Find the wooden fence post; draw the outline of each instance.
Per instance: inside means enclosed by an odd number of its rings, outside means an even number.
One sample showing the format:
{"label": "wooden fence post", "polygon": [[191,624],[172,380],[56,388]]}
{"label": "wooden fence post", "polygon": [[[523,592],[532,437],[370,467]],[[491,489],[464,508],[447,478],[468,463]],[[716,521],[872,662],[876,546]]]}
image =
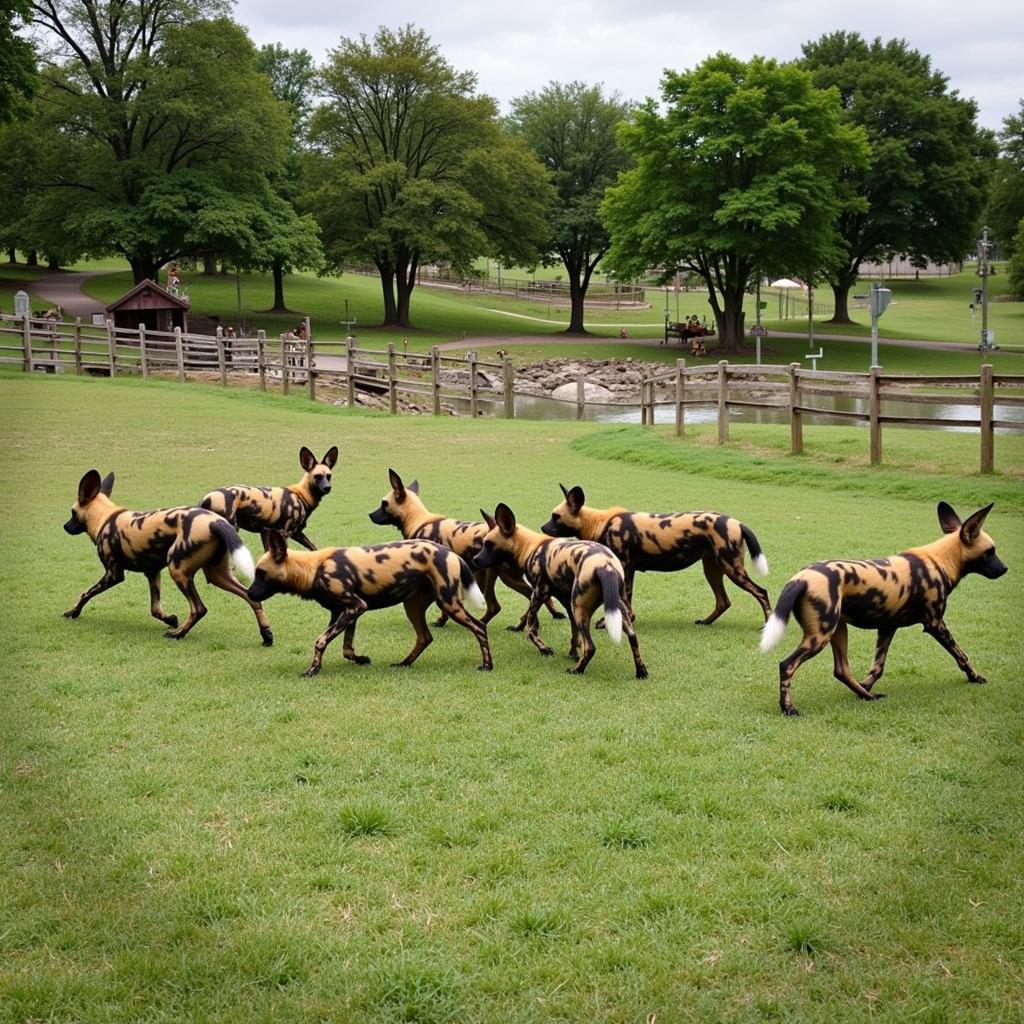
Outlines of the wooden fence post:
{"label": "wooden fence post", "polygon": [[264,329],[257,332],[256,345],[256,350],[258,381],[259,391],[266,392],[265,359],[265,345],[266,337]]}
{"label": "wooden fence post", "polygon": [[110,366],[110,378],[116,377],[116,336],[112,321],[108,319],[105,321],[107,334]]}
{"label": "wooden fence post", "polygon": [[181,327],[174,327],[175,347],[175,353],[176,357],[178,382],[183,383],[185,379],[184,357],[182,331]]}
{"label": "wooden fence post", "polygon": [[23,318],[22,322],[23,360],[23,370],[30,373],[32,369],[32,349],[31,322],[30,317],[27,313]]}
{"label": "wooden fence post", "polygon": [[82,324],[81,317],[76,317],[74,328],[74,337],[73,341],[74,349],[74,363],[76,376],[82,373]]}
{"label": "wooden fence post", "polygon": [[470,409],[470,416],[476,420],[478,413],[477,384],[477,373],[476,368],[477,358],[477,354],[473,349],[468,353],[469,371]]}
{"label": "wooden fence post", "polygon": [[981,463],[980,468],[982,473],[992,473],[994,468],[994,432],[993,428],[994,408],[994,389],[993,364],[982,364],[980,375],[980,421],[981,443]]}
{"label": "wooden fence post", "polygon": [[346,400],[349,408],[355,408],[355,339],[349,335],[346,339]]}
{"label": "wooden fence post", "polygon": [[223,329],[219,325],[216,329],[215,339],[217,354],[218,367],[221,386],[227,387],[226,359]]}
{"label": "wooden fence post", "polygon": [[718,443],[722,444],[728,441],[729,433],[727,398],[727,369],[728,365],[727,361],[723,360],[718,362]]}
{"label": "wooden fence post", "polygon": [[879,464],[882,458],[879,386],[878,375],[879,367],[871,366],[869,373],[869,421],[870,443],[870,463],[874,465]]}
{"label": "wooden fence post", "polygon": [[684,432],[685,411],[684,407],[685,395],[685,372],[686,363],[685,359],[677,359],[676,364],[675,399],[675,436],[683,436]]}
{"label": "wooden fence post", "polygon": [[388,391],[389,413],[393,415],[397,413],[396,357],[396,355],[394,343],[388,343],[387,350],[388,386]]}
{"label": "wooden fence post", "polygon": [[307,335],[306,344],[306,356],[308,380],[308,396],[310,401],[316,401],[315,370],[315,345],[311,336]]}
{"label": "wooden fence post", "polygon": [[514,376],[514,370],[510,358],[506,355],[503,359],[504,408],[505,418],[511,419],[515,417]]}
{"label": "wooden fence post", "polygon": [[143,378],[149,377],[149,369],[146,348],[146,331],[144,323],[139,323],[139,340],[140,354],[141,370]]}
{"label": "wooden fence post", "polygon": [[441,387],[440,378],[440,356],[438,346],[433,346],[431,350],[432,397],[433,415],[437,416],[441,415],[441,400],[440,391]]}
{"label": "wooden fence post", "polygon": [[585,381],[583,373],[578,373],[576,381],[576,399],[577,405],[576,416],[577,420],[583,420],[584,416],[585,390]]}
{"label": "wooden fence post", "polygon": [[802,424],[802,413],[799,408],[801,403],[800,384],[797,372],[800,367],[800,363],[792,362],[789,367],[789,398],[790,416],[791,454],[802,454],[803,447]]}
{"label": "wooden fence post", "polygon": [[287,395],[289,392],[289,385],[290,381],[288,361],[288,344],[286,334],[282,333],[280,337],[281,388],[282,395]]}

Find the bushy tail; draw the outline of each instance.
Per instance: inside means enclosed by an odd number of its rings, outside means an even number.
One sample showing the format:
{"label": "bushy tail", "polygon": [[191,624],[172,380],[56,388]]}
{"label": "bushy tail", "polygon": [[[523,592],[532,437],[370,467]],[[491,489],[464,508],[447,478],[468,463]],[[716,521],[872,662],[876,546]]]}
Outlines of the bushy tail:
{"label": "bushy tail", "polygon": [[596,572],[602,584],[605,625],[606,633],[613,643],[620,644],[622,636],[622,615],[620,599],[621,577],[610,568],[600,568]]}
{"label": "bushy tail", "polygon": [[255,576],[255,566],[252,556],[236,530],[226,519],[217,515],[210,528],[212,533],[222,540],[227,548],[233,570],[247,582],[251,582]]}
{"label": "bushy tail", "polygon": [[756,537],[752,530],[747,525],[740,523],[741,532],[756,569],[761,576],[767,576],[769,571],[768,562]]}
{"label": "bushy tail", "polygon": [[786,625],[795,605],[803,596],[807,588],[806,580],[798,578],[790,581],[785,585],[771,615],[763,628],[760,644],[760,650],[765,653],[775,647],[779,642],[784,634]]}
{"label": "bushy tail", "polygon": [[485,599],[468,564],[460,557],[456,556],[459,562],[460,580],[464,601],[468,603],[478,611],[485,609],[486,605]]}

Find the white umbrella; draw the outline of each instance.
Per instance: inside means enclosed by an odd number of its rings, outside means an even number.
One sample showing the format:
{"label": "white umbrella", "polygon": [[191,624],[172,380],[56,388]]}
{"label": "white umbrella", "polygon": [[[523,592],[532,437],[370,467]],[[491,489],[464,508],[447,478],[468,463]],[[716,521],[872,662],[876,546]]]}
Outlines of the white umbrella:
{"label": "white umbrella", "polygon": [[782,289],[804,288],[804,285],[801,284],[788,278],[782,278],[775,281],[771,282],[770,287]]}

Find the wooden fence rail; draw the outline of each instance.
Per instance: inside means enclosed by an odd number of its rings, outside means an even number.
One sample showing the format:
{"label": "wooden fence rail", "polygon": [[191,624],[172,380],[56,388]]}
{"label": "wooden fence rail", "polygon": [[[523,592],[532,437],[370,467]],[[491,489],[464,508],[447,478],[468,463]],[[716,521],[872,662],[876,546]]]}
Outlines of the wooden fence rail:
{"label": "wooden fence rail", "polygon": [[[110,321],[100,325],[0,315],[0,365],[16,365],[27,371],[106,374],[171,375],[183,383],[191,372],[212,375],[226,388],[241,375],[254,378],[261,392],[274,384],[287,395],[292,385],[303,386],[310,400],[316,400],[322,386],[342,389],[349,408],[358,405],[361,394],[377,395],[392,415],[401,411],[403,400],[428,401],[433,415],[442,415],[445,402],[459,402],[474,418],[488,409],[514,419],[516,397],[538,398],[534,392],[517,391],[515,371],[510,359],[481,359],[475,351],[462,355],[442,354],[436,346],[426,353],[399,352],[392,343],[383,348],[359,346],[353,337],[339,343],[284,335],[271,341],[260,331],[255,338],[228,338],[219,330],[215,336],[114,327]],[[1024,389],[1024,375],[996,374],[989,363],[976,375],[919,375],[809,370],[796,363],[786,365],[718,364],[689,367],[679,358],[674,367],[647,370],[633,401],[612,406],[639,405],[641,425],[653,426],[658,406],[673,408],[675,435],[685,435],[686,409],[703,405],[715,407],[719,444],[729,441],[729,409],[763,409],[785,414],[790,426],[790,450],[801,453],[806,416],[827,416],[868,425],[871,464],[882,462],[883,427],[892,425],[977,428],[980,440],[980,469],[985,474],[994,470],[996,430],[1024,430],[1024,421],[997,416],[996,389]],[[977,417],[894,414],[886,409],[887,401],[923,406],[956,405],[977,411]],[[575,396],[565,400],[568,416],[584,419],[586,376],[577,376]],[[1024,408],[1024,394],[999,394],[999,408]],[[820,399],[842,399],[854,408],[825,407]],[[956,389],[947,394],[935,392],[944,388]]]}

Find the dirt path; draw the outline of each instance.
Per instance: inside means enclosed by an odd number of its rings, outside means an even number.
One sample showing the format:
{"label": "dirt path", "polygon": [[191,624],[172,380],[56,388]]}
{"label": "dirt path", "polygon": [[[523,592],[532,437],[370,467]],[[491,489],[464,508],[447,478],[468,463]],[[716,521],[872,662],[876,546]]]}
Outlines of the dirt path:
{"label": "dirt path", "polygon": [[103,303],[82,293],[82,286],[90,279],[107,273],[107,271],[89,271],[85,272],[57,272],[38,279],[31,284],[32,293],[54,306],[59,305],[67,316],[89,318],[95,313],[103,313],[106,307]]}

